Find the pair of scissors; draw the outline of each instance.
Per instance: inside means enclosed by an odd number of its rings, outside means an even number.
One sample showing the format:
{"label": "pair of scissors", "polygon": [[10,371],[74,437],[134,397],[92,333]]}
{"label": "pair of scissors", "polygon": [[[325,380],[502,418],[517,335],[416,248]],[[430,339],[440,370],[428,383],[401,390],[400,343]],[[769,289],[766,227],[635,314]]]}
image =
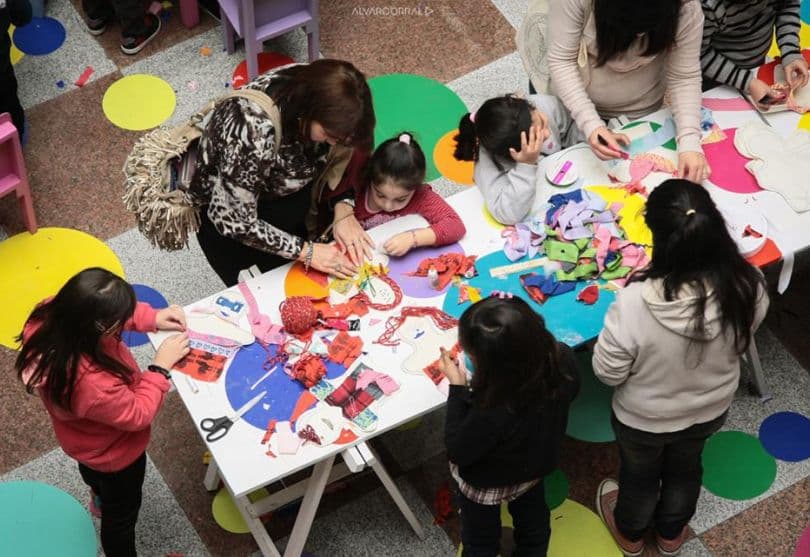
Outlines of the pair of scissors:
{"label": "pair of scissors", "polygon": [[201,430],[209,433],[205,437],[207,441],[212,442],[216,441],[224,437],[235,422],[239,420],[242,416],[256,405],[266,395],[266,391],[257,395],[240,408],[233,414],[217,418],[206,418],[200,421]]}

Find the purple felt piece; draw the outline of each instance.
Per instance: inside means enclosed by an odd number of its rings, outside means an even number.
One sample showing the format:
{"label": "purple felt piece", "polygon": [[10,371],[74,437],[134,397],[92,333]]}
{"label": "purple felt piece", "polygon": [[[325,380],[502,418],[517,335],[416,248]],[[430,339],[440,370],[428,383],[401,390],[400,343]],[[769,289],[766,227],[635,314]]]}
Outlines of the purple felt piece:
{"label": "purple felt piece", "polygon": [[410,276],[406,274],[416,271],[421,261],[427,258],[434,258],[446,253],[464,253],[463,248],[457,243],[445,246],[421,248],[412,250],[404,256],[399,258],[391,257],[389,263],[389,274],[400,287],[405,295],[415,298],[429,298],[436,297],[444,293],[450,285],[441,290],[436,290],[431,287],[429,279],[425,277]]}

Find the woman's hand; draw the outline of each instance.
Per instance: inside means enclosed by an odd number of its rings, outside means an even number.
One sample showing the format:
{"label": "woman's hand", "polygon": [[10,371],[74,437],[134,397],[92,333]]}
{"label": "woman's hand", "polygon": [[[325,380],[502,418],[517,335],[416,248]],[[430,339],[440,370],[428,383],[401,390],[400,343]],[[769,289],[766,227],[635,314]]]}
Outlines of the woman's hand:
{"label": "woman's hand", "polygon": [[[313,243],[313,249],[312,260],[310,264],[312,268],[322,272],[342,279],[351,278],[358,272],[357,266],[344,254],[340,251],[334,243],[327,244],[321,243]],[[302,258],[307,251],[302,250]]]}
{"label": "woman's hand", "polygon": [[172,369],[174,365],[189,353],[189,341],[187,333],[181,333],[166,338],[161,344],[158,349],[154,359],[154,364],[168,370]]}
{"label": "woman's hand", "polygon": [[683,152],[678,155],[678,176],[682,178],[699,184],[709,177],[711,170],[702,152]]}
{"label": "woman's hand", "polygon": [[784,98],[784,93],[774,89],[769,85],[763,81],[755,78],[750,83],[748,91],[751,98],[760,110],[766,111],[772,106],[763,100],[767,97],[773,100],[776,100]]}
{"label": "woman's hand", "polygon": [[441,371],[452,385],[457,385],[466,386],[466,375],[460,370],[457,363],[449,351],[447,351],[444,347],[440,347],[441,355],[438,366]]}
{"label": "woman's hand", "polygon": [[528,138],[526,132],[521,132],[521,146],[520,151],[516,151],[513,147],[509,149],[512,159],[517,163],[536,164],[542,149],[542,143],[544,139],[541,127],[537,125],[532,125],[529,130]]}
{"label": "woman's hand", "polygon": [[156,317],[156,323],[157,329],[161,330],[186,331],[186,320],[185,313],[182,307],[173,304],[168,307],[158,311]]}
{"label": "woman's hand", "polygon": [[623,150],[620,144],[627,146],[630,144],[630,139],[624,134],[616,133],[610,130],[606,126],[601,126],[592,132],[588,140],[589,145],[596,156],[602,160],[609,160],[621,158]]}
{"label": "woman's hand", "polygon": [[[367,258],[370,259],[373,254],[374,243],[373,241],[353,214],[352,207],[345,203],[340,203],[336,206],[335,219],[333,229],[333,234],[335,239],[342,250],[354,264],[359,265]],[[345,207],[352,210],[352,212],[338,217],[339,213],[336,207]]]}
{"label": "woman's hand", "polygon": [[407,231],[394,235],[387,240],[383,246],[386,254],[393,256],[399,257],[403,256],[416,246],[415,235],[412,231]]}
{"label": "woman's hand", "polygon": [[802,57],[801,57],[784,67],[786,78],[791,89],[798,89],[807,85],[809,76],[808,71],[808,62]]}

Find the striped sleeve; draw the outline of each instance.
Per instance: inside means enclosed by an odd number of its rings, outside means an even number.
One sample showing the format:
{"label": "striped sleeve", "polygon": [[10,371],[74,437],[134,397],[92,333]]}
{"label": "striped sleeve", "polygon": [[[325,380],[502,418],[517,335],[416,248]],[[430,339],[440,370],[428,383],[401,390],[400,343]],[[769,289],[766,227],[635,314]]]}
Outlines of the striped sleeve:
{"label": "striped sleeve", "polygon": [[717,82],[725,84],[745,92],[748,88],[753,77],[750,71],[737,65],[716,47],[714,43],[715,37],[724,32],[725,7],[722,0],[703,0],[702,4],[704,15],[704,23],[701,50],[701,68],[704,76]]}
{"label": "striped sleeve", "polygon": [[783,62],[786,65],[801,57],[799,34],[801,24],[800,21],[800,10],[801,0],[780,0],[777,9],[775,26],[776,40],[779,47]]}

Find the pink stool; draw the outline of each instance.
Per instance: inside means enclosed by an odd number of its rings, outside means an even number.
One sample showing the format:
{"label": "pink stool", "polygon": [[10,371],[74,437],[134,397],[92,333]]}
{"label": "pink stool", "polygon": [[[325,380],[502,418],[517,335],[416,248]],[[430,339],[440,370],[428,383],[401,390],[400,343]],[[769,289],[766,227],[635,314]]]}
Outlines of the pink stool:
{"label": "pink stool", "polygon": [[179,7],[181,20],[185,27],[191,28],[197,25],[200,19],[199,13],[198,0],[179,0]]}
{"label": "pink stool", "polygon": [[37,227],[32,198],[26,172],[19,135],[8,113],[2,113],[0,117],[0,198],[15,191],[26,227],[31,234],[36,233]]}

